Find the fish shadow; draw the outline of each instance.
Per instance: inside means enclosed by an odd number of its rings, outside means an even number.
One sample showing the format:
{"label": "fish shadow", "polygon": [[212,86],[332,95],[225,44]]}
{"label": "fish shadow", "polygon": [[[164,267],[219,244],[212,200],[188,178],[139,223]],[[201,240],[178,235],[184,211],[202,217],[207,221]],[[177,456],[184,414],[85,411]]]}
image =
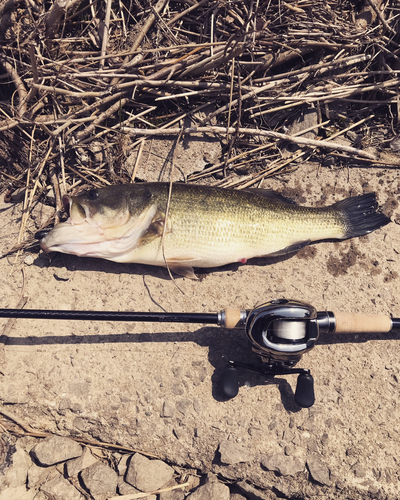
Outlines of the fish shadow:
{"label": "fish shadow", "polygon": [[[37,256],[33,264],[37,267],[48,267],[54,269],[55,274],[58,269],[66,268],[69,271],[91,271],[109,274],[122,275],[150,276],[165,281],[170,281],[171,279],[167,269],[163,267],[131,263],[118,263],[99,258],[87,257],[79,257],[74,255],[52,252],[49,254],[41,254]],[[221,273],[236,272],[244,266],[249,265],[264,267],[276,264],[291,258],[296,254],[293,253],[277,257],[262,257],[249,259],[246,264],[238,263],[233,263],[218,267],[202,268],[195,268],[195,273],[200,280],[204,280],[209,275],[216,273]],[[174,273],[172,273],[175,280],[185,279],[184,277]]]}
{"label": "fish shadow", "polygon": [[35,260],[33,264],[39,267],[47,267],[53,269],[56,275],[59,269],[65,268],[69,271],[73,272],[78,271],[85,272],[89,271],[108,274],[121,275],[126,275],[149,276],[156,277],[162,280],[171,280],[166,269],[159,267],[130,263],[118,263],[99,258],[89,257],[79,257],[74,255],[52,252],[49,254],[40,254]]}

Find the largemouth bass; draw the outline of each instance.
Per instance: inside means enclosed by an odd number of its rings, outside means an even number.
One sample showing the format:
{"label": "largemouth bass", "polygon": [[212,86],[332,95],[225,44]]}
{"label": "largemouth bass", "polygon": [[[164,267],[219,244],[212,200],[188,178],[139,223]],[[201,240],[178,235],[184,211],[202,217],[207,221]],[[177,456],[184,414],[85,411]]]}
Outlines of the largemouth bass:
{"label": "largemouth bass", "polygon": [[256,189],[243,191],[187,184],[173,184],[168,216],[166,212],[169,188],[169,183],[139,183],[94,189],[75,196],[64,196],[63,203],[69,215],[68,221],[57,224],[41,241],[41,247],[45,252],[55,251],[82,256],[97,257],[117,262],[167,266],[176,273],[191,278],[196,278],[193,268],[216,267],[235,262],[245,263],[249,258],[280,255],[296,251],[312,242],[328,239],[342,240],[367,234],[387,224],[391,220],[378,211],[375,193],[345,199],[327,207],[319,208],[300,206],[269,191]]}

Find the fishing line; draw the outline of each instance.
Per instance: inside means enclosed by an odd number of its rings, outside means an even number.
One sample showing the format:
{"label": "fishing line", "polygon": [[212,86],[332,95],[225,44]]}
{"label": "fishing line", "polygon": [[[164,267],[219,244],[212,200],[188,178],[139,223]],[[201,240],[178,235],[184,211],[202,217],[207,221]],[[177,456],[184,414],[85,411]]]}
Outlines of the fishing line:
{"label": "fishing line", "polygon": [[170,202],[172,194],[173,178],[173,174],[175,165],[175,161],[176,151],[183,133],[183,127],[182,127],[176,140],[173,152],[169,186],[168,196],[166,208],[165,218],[164,222],[162,235],[161,240],[163,259],[167,269],[170,277],[172,281],[179,291],[184,295],[186,294],[183,291],[178,285],[172,274],[165,256],[165,244],[164,246],[166,229],[168,221],[169,210],[170,206]]}

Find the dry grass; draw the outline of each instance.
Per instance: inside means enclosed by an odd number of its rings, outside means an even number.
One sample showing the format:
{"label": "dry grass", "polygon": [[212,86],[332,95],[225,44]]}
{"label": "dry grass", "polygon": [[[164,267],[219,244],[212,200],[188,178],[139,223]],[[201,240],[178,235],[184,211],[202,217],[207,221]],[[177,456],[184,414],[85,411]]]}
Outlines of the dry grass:
{"label": "dry grass", "polygon": [[[0,109],[1,185],[9,198],[16,189],[25,188],[24,213],[18,244],[26,238],[25,224],[35,199],[56,205],[56,218],[62,209],[62,195],[84,187],[135,181],[137,165],[129,172],[125,165],[126,157],[136,148],[142,152],[144,142],[156,134],[191,134],[200,127],[219,136],[224,145],[224,154],[219,163],[189,177],[188,182],[200,180],[222,186],[247,187],[311,157],[321,166],[328,156],[338,163],[378,163],[379,149],[395,137],[399,118],[399,9],[394,1],[368,0],[355,6],[350,0],[246,1],[230,0],[160,0],[154,4],[143,0],[58,0],[54,2],[1,0],[0,5]],[[312,108],[316,117],[312,126],[297,133],[288,133],[289,124]],[[282,147],[287,141],[296,143],[302,148],[293,154],[282,154]],[[199,122],[195,113],[211,104],[214,111]],[[335,142],[335,137],[349,133],[352,128],[354,134],[348,145]],[[316,133],[313,139],[302,136],[311,129]],[[189,116],[193,127],[182,126]]]}

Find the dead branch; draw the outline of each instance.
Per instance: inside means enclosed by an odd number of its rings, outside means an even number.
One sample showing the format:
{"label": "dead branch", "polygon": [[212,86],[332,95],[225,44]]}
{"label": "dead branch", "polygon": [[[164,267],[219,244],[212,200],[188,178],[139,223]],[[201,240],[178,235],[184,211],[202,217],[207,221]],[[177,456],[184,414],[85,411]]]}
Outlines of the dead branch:
{"label": "dead branch", "polygon": [[393,35],[397,36],[397,32],[392,28],[389,25],[385,19],[381,10],[382,1],[380,0],[367,0],[367,2],[372,9],[375,13],[383,25],[386,31],[388,31]]}
{"label": "dead branch", "polygon": [[[156,18],[156,14],[161,12],[161,11],[165,6],[168,0],[158,0],[154,8],[154,12],[151,13],[147,19],[140,32],[136,38],[130,50],[133,52],[137,50],[150,28]],[[124,60],[125,65],[129,64],[130,60],[129,56],[126,56]],[[113,81],[112,84],[114,85],[117,81]]]}
{"label": "dead branch", "polygon": [[3,35],[12,24],[12,13],[15,8],[15,0],[3,0],[0,4],[0,33]]}
{"label": "dead branch", "polygon": [[45,19],[46,27],[46,34],[49,39],[53,38],[55,34],[58,30],[61,19],[66,12],[67,8],[68,0],[55,0],[51,8],[47,14]]}
{"label": "dead branch", "polygon": [[99,117],[95,119],[91,125],[81,132],[77,134],[77,139],[78,141],[82,140],[91,134],[94,129],[105,120],[113,115],[120,109],[123,108],[128,100],[126,98],[118,101],[113,105],[105,111],[99,115]]}
{"label": "dead branch", "polygon": [[101,58],[99,62],[99,66],[100,70],[104,67],[104,61],[105,63],[104,57],[106,53],[109,37],[110,22],[111,8],[111,0],[107,0],[105,19],[103,24],[102,35],[102,37]]}
{"label": "dead branch", "polygon": [[15,85],[19,98],[18,114],[21,118],[26,112],[27,106],[27,97],[28,95],[24,84],[19,76],[17,71],[5,58],[1,53],[0,55],[0,62],[3,66]]}

